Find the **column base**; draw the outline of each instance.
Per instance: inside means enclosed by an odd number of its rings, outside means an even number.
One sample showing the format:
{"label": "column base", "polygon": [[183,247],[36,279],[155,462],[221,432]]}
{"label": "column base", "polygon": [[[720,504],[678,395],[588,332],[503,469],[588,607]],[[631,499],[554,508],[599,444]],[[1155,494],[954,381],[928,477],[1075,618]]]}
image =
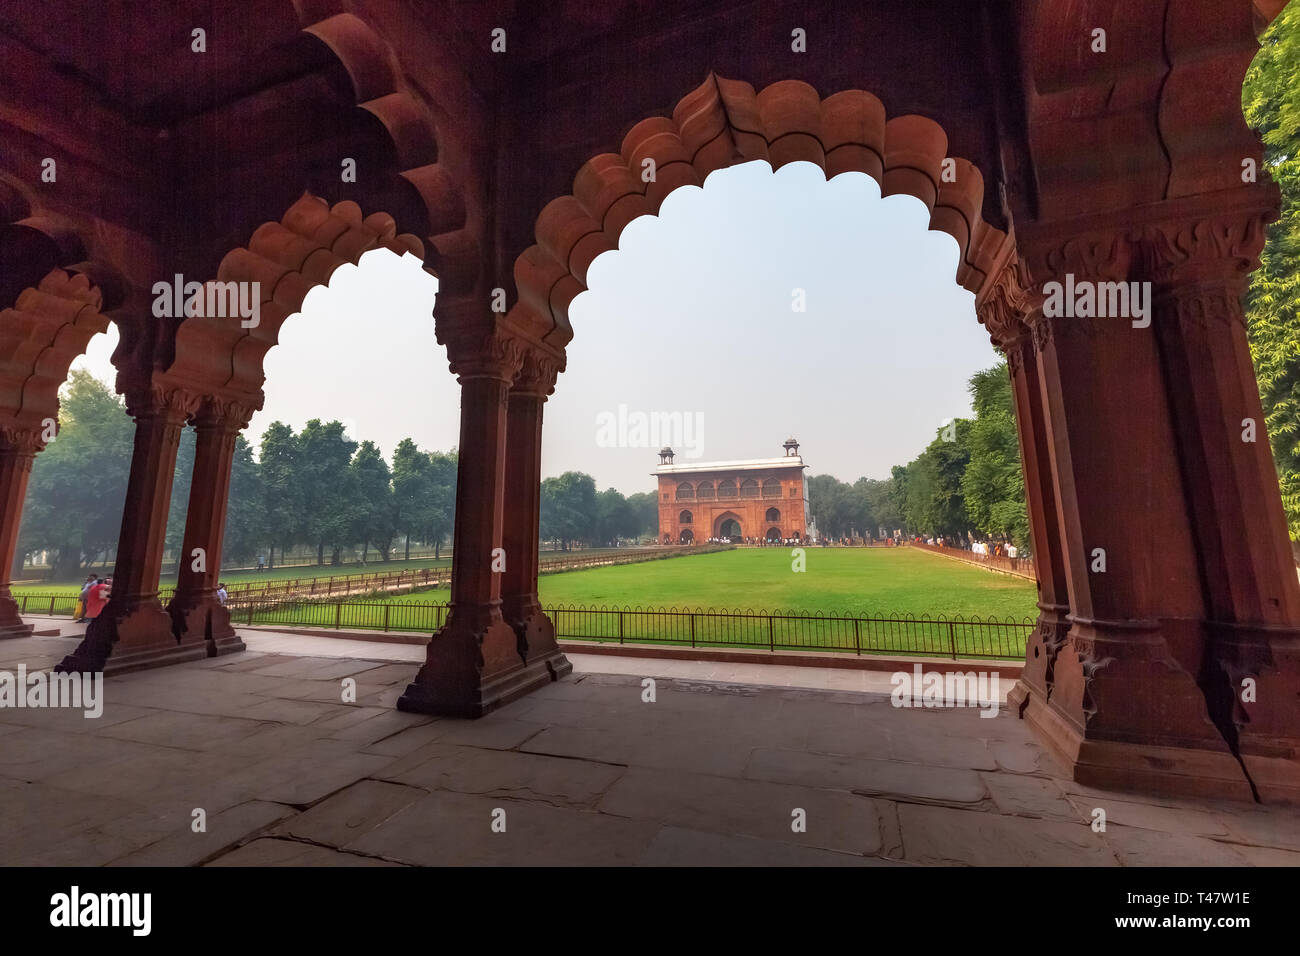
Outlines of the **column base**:
{"label": "column base", "polygon": [[26,624],[22,619],[19,612],[17,602],[10,597],[0,598],[0,640],[10,638],[18,638],[30,636],[34,630],[34,625]]}
{"label": "column base", "polygon": [[572,673],[572,666],[558,646],[553,622],[537,604],[525,606],[512,617],[507,611],[507,618],[517,638],[521,655],[527,664],[544,663],[551,675],[552,680],[558,680]]}
{"label": "column base", "polygon": [[137,606],[118,615],[112,615],[109,608],[90,623],[81,645],[54,668],[57,673],[78,673],[101,672],[107,675],[125,673],[188,661],[204,659],[209,656],[207,642],[200,640],[178,641],[172,632],[170,616],[155,602]]}
{"label": "column base", "polygon": [[1214,640],[1212,673],[1218,678],[1213,683],[1236,730],[1238,751],[1262,802],[1300,804],[1300,698],[1295,689],[1300,686],[1300,631],[1290,626],[1210,622]]}
{"label": "column base", "polygon": [[217,656],[244,651],[246,647],[231,625],[229,611],[214,599],[200,598],[194,606],[185,607],[174,600],[166,608],[172,622],[172,632],[182,643],[203,642],[207,645],[208,656]]}
{"label": "column base", "polygon": [[435,634],[428,648],[425,663],[397,703],[398,710],[455,717],[479,717],[552,682],[552,672],[545,659],[526,663],[519,658],[517,634],[501,618],[498,612],[476,626],[468,621],[468,614],[456,615],[454,608],[447,624]]}
{"label": "column base", "polygon": [[1022,716],[1075,782],[1097,789],[1140,792],[1191,798],[1228,799],[1254,803],[1252,788],[1239,762],[1227,749],[1196,749],[1106,740],[1089,740],[1040,697],[1018,682],[1012,694],[1023,694],[1026,704]]}

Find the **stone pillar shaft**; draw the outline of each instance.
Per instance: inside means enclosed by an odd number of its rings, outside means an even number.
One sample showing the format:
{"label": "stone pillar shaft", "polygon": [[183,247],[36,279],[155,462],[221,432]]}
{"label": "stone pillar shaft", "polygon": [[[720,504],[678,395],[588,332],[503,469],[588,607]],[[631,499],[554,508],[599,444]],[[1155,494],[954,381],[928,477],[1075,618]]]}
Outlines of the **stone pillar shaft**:
{"label": "stone pillar shaft", "polygon": [[557,362],[530,350],[509,395],[508,414],[508,446],[503,543],[508,562],[502,585],[503,614],[518,637],[520,654],[528,664],[544,663],[554,680],[571,673],[572,667],[558,648],[553,621],[542,610],[538,594],[540,500],[543,410],[547,396],[553,389],[558,371]]}
{"label": "stone pillar shaft", "polygon": [[1104,283],[1128,283],[1134,248],[1124,235],[1101,233],[1052,241],[1046,250],[1032,239],[1026,244],[1041,305],[1031,315],[1060,537],[1071,629],[1053,664],[1050,696],[1045,702],[1031,694],[1023,713],[1081,782],[1100,787],[1137,788],[1249,799],[1251,790],[1232,751],[1213,721],[1199,679],[1206,646],[1202,624],[1206,608],[1189,514],[1188,493],[1156,331],[1132,312],[1103,314],[1076,296],[1093,295],[1094,306],[1106,295]]}
{"label": "stone pillar shaft", "polygon": [[0,432],[0,559],[3,563],[3,569],[0,573],[0,639],[30,635],[34,627],[23,622],[10,588],[10,573],[13,569],[27,486],[34,458],[40,444],[35,435],[27,432]]}
{"label": "stone pillar shaft", "polygon": [[[222,560],[234,452],[237,436],[251,415],[251,409],[239,409],[209,401],[195,420],[196,438],[195,458],[176,594],[168,607],[175,632],[182,641],[201,640],[207,643],[209,653],[214,656],[243,650],[244,646],[231,625],[229,613],[217,600],[216,593]],[[203,552],[202,570],[195,570],[195,553],[198,548]]]}
{"label": "stone pillar shaft", "polygon": [[200,641],[178,642],[173,634],[170,618],[158,602],[158,591],[176,457],[183,425],[197,407],[197,399],[184,393],[157,388],[127,393],[127,409],[137,423],[110,601],[88,628],[82,644],[56,668],[63,672],[103,671],[108,673],[139,669],[207,656],[206,646]]}
{"label": "stone pillar shaft", "polygon": [[[1011,377],[1027,507],[1037,579],[1039,618],[1028,645],[1022,678],[1026,687],[1047,699],[1053,689],[1055,660],[1069,627],[1067,617],[1069,610],[1060,522],[1051,467],[1051,439],[1049,434],[1037,354],[1030,335],[1019,336],[1005,346]],[[1015,705],[1024,707],[1023,696],[1013,695]]]}
{"label": "stone pillar shaft", "polygon": [[1163,225],[1147,231],[1147,265],[1154,287],[1154,321],[1170,395],[1206,605],[1207,652],[1200,679],[1213,718],[1263,800],[1300,803],[1300,663],[1300,592],[1241,306],[1249,269],[1263,244],[1262,214]]}
{"label": "stone pillar shaft", "polygon": [[508,390],[523,361],[523,345],[508,334],[496,331],[480,337],[449,343],[449,355],[462,387],[461,423],[450,609],[446,624],[432,637],[423,666],[397,703],[400,710],[477,717],[552,680],[544,661],[525,663],[518,636],[502,617],[499,559],[502,549],[506,463]]}

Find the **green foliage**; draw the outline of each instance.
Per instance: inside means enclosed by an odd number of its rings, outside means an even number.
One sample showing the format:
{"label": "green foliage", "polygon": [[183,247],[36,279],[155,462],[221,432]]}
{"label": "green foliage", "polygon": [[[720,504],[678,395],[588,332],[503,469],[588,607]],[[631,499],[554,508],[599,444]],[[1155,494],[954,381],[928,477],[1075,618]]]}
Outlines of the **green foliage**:
{"label": "green foliage", "polygon": [[1003,363],[973,376],[969,384],[976,416],[968,432],[969,462],[960,481],[967,515],[973,527],[988,535],[1009,539],[1021,549],[1029,547],[1029,528],[1011,382],[1006,365]]}
{"label": "green foliage", "polygon": [[114,548],[120,528],[123,500],[133,447],[134,426],[119,399],[87,371],[74,371],[62,392],[59,434],[36,459],[30,476],[19,547],[20,553],[48,549],[56,554],[56,576],[73,576],[82,567],[83,555],[90,561]]}
{"label": "green foliage", "polygon": [[596,486],[593,477],[580,472],[568,471],[559,476],[545,479],[541,485],[540,537],[544,540],[558,540],[565,551],[573,541],[590,541],[596,533]]}
{"label": "green foliage", "polygon": [[1247,298],[1248,333],[1292,542],[1300,542],[1300,4],[1286,6],[1261,39],[1261,49],[1247,72],[1243,93],[1243,109],[1248,123],[1261,134],[1265,145],[1264,166],[1283,194],[1280,219],[1269,226],[1260,269],[1253,274]]}

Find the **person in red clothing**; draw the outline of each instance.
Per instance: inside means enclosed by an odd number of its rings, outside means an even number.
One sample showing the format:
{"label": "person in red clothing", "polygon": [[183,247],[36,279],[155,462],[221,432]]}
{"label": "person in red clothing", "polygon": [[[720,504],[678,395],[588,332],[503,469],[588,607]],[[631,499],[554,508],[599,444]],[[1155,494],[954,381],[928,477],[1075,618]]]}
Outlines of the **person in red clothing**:
{"label": "person in red clothing", "polygon": [[91,588],[86,597],[86,618],[95,619],[101,612],[108,601],[111,594],[112,577],[108,577]]}

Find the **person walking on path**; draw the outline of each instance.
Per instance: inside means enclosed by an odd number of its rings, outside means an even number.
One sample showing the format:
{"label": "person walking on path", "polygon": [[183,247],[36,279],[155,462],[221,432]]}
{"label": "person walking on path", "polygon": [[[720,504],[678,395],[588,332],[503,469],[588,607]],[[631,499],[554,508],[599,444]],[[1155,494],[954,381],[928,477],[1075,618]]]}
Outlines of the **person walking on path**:
{"label": "person walking on path", "polygon": [[87,608],[86,601],[88,593],[93,586],[99,581],[98,577],[91,573],[87,578],[80,590],[74,617],[77,623],[85,623],[87,620],[86,612]]}

